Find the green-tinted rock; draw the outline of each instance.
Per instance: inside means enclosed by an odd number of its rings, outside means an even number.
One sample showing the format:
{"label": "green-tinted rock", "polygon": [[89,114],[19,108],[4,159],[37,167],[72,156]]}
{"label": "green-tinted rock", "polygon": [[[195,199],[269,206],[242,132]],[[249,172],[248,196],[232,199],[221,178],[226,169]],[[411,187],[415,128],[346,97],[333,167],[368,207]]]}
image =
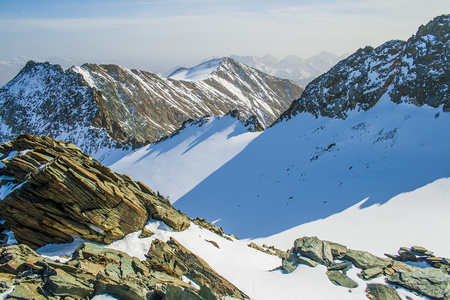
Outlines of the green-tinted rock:
{"label": "green-tinted rock", "polygon": [[340,271],[331,270],[326,273],[329,279],[333,284],[349,288],[355,288],[359,285],[351,279]]}
{"label": "green-tinted rock", "polygon": [[374,300],[402,300],[396,291],[396,290],[391,287],[387,285],[381,284],[368,284],[366,290],[367,295],[369,299]]}

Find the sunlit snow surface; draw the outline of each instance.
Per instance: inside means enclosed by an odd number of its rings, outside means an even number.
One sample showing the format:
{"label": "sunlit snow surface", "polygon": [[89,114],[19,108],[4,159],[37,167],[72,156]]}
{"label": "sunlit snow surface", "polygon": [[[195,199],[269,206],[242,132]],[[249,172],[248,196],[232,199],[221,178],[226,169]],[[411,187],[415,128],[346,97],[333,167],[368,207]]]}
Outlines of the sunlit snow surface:
{"label": "sunlit snow surface", "polygon": [[205,79],[220,67],[220,64],[223,62],[224,58],[218,58],[206,62],[192,68],[181,68],[177,70],[173,73],[168,76],[168,78],[176,80],[193,81],[200,81]]}

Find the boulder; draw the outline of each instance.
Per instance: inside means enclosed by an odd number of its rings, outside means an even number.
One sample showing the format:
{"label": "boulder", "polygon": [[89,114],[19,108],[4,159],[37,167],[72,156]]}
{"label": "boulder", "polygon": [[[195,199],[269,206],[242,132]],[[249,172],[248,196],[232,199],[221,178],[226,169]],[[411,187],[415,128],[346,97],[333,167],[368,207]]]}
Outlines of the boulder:
{"label": "boulder", "polygon": [[379,267],[383,269],[389,266],[393,261],[390,259],[381,258],[365,251],[355,250],[350,249],[345,253],[344,259],[352,262],[356,267],[364,270],[372,268]]}
{"label": "boulder", "polygon": [[381,284],[368,284],[366,289],[365,291],[367,295],[367,299],[368,298],[372,300],[401,300],[400,296],[398,294],[395,289],[387,285]]}
{"label": "boulder", "polygon": [[[5,220],[4,227],[14,232],[17,242],[26,244],[35,249],[50,243],[64,243],[73,241],[74,235],[101,243],[110,243],[114,240],[123,238],[126,234],[141,230],[150,217],[163,221],[177,231],[185,230],[190,223],[187,217],[172,207],[169,201],[141,183],[133,181],[130,177],[115,173],[71,144],[46,137],[42,138],[26,134],[22,134],[12,141],[0,145],[0,152],[4,157],[12,153],[17,153],[14,157],[2,161],[6,168],[0,169],[0,174],[13,178],[9,183],[15,184],[15,189],[0,202],[0,218]],[[6,184],[3,180],[0,184]]]}
{"label": "boulder", "polygon": [[166,243],[158,239],[154,240],[146,256],[147,258],[146,262],[152,269],[162,271],[172,276],[180,278],[184,275],[193,281],[198,285],[207,287],[217,296],[222,297],[229,296],[240,299],[250,299],[246,295],[227,280],[221,276],[202,259],[183,246],[171,236],[169,241]]}
{"label": "boulder", "polygon": [[363,279],[368,280],[376,277],[383,274],[383,269],[379,267],[373,267],[375,268],[366,269],[361,272],[361,275]]}
{"label": "boulder", "polygon": [[398,273],[392,276],[386,276],[389,283],[397,284],[406,288],[412,290],[429,297],[434,298],[442,299],[445,297],[450,297],[450,278],[449,274],[445,273],[439,269],[433,268],[417,268],[411,272],[406,272]]}
{"label": "boulder", "polygon": [[326,266],[330,266],[332,264],[333,260],[332,250],[331,249],[330,244],[319,239],[315,236],[311,237],[305,237],[295,240],[294,245],[294,252],[298,252],[307,257],[317,262]]}
{"label": "boulder", "polygon": [[357,283],[341,272],[336,270],[331,270],[326,272],[327,275],[329,279],[333,284],[349,288],[355,288],[359,285]]}

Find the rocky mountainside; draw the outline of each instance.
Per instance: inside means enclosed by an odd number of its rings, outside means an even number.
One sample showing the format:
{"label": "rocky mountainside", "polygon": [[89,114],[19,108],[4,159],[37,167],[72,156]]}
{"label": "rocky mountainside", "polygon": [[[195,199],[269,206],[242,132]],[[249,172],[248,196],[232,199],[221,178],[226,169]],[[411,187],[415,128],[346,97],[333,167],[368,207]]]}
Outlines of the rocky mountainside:
{"label": "rocky mountainside", "polygon": [[247,119],[254,116],[264,129],[268,126],[301,94],[302,88],[291,81],[273,77],[239,63],[229,57],[211,62],[215,66],[198,81],[190,81],[161,78],[157,75],[143,71],[131,70],[115,65],[105,65],[87,64],[64,71],[60,66],[47,63],[37,63],[30,61],[14,79],[0,89],[0,121],[2,125],[0,141],[4,142],[13,139],[18,133],[28,133],[36,135],[46,135],[72,142],[88,153],[93,155],[105,147],[113,148],[155,141],[179,128],[184,121],[210,115],[222,115],[237,109],[241,117]]}
{"label": "rocky mountainside", "polygon": [[311,82],[305,90],[300,99],[294,101],[289,109],[283,115],[281,119],[289,118],[301,112],[307,112],[317,116],[324,116],[345,119],[351,110],[367,110],[375,105],[383,95],[387,94],[394,103],[411,103],[418,106],[427,105],[438,107],[442,105],[445,112],[450,111],[450,92],[449,88],[450,74],[450,15],[443,15],[437,17],[426,25],[420,27],[416,34],[406,41],[392,40],[376,48],[368,47],[359,50],[346,59],[340,62],[328,72]]}
{"label": "rocky mountainside", "polygon": [[316,78],[329,70],[337,63],[341,60],[347,57],[347,55],[340,56],[324,51],[307,59],[306,59],[293,55],[289,55],[281,60],[269,54],[262,57],[252,56],[244,56],[232,55],[231,58],[276,77],[284,78],[292,80],[298,83],[302,86],[306,86],[310,82]]}

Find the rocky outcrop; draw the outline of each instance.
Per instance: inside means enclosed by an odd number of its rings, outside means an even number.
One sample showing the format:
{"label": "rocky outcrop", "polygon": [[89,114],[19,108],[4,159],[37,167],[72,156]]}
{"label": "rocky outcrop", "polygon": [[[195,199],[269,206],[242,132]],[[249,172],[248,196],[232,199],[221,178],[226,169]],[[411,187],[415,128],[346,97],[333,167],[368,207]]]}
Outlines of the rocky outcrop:
{"label": "rocky outcrop", "polygon": [[3,190],[10,188],[0,203],[0,218],[5,220],[4,227],[14,232],[16,240],[33,248],[37,248],[50,243],[63,243],[73,241],[73,235],[103,243],[109,243],[114,240],[123,238],[126,234],[141,230],[150,217],[164,222],[175,230],[180,231],[188,227],[190,223],[186,216],[173,208],[169,201],[140,182],[136,182],[127,176],[115,173],[84,153],[74,145],[46,137],[42,138],[24,134],[15,139],[0,146],[0,151],[3,155],[2,163],[4,167],[0,170],[0,175],[8,179],[1,182]]}
{"label": "rocky outcrop", "polygon": [[420,27],[416,34],[406,41],[395,40],[387,42],[377,48],[369,47],[362,48],[336,65],[326,73],[312,81],[305,89],[300,99],[293,101],[292,105],[280,118],[281,120],[290,118],[300,113],[307,112],[317,117],[321,116],[344,119],[348,116],[348,112],[354,110],[367,110],[372,107],[385,95],[396,103],[410,103],[418,106],[427,105],[434,107],[442,106],[444,112],[450,111],[450,66],[449,62],[450,52],[448,45],[450,38],[450,15],[443,15],[437,17],[424,26]]}
{"label": "rocky outcrop", "polygon": [[[283,258],[281,267],[286,274],[293,272],[299,263],[314,267],[319,264],[326,265],[328,270],[326,274],[333,284],[349,288],[356,288],[358,284],[345,275],[351,265],[362,270],[358,276],[366,281],[383,275],[388,283],[398,285],[410,290],[435,299],[447,299],[450,295],[450,260],[443,258],[436,258],[431,251],[419,246],[414,246],[410,248],[403,247],[398,250],[399,255],[386,255],[390,258],[382,258],[365,251],[353,250],[337,243],[321,240],[316,237],[305,237],[295,240],[294,247],[287,251],[287,257]],[[400,299],[395,290],[388,286],[376,284],[368,284],[366,292],[369,299]],[[421,268],[407,264],[408,261],[427,261],[433,267]]]}
{"label": "rocky outcrop", "polygon": [[108,294],[122,300],[149,299],[212,299],[206,297],[212,293],[205,286],[199,291],[177,277],[171,276],[166,273],[151,269],[148,264],[123,252],[88,243],[82,243],[74,252],[70,260],[64,264],[42,257],[25,245],[0,246],[0,278],[3,284],[0,288],[1,293],[10,287],[14,287],[6,299],[85,299],[101,294]]}
{"label": "rocky outcrop", "polygon": [[228,296],[240,299],[250,299],[245,294],[224,278],[215,272],[204,260],[197,256],[171,237],[166,243],[158,239],[154,240],[147,254],[147,263],[152,269],[161,271],[173,276],[181,277],[186,276],[197,284],[208,288],[218,297],[224,297]]}

